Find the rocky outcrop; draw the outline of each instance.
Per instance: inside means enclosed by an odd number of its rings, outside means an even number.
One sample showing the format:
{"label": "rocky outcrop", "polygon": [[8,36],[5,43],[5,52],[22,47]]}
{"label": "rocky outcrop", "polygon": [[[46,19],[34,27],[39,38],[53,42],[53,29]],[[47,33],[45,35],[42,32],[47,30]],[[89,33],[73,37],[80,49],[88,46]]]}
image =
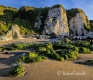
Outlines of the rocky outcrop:
{"label": "rocky outcrop", "polygon": [[49,9],[47,17],[45,21],[44,31],[43,29],[42,34],[52,34],[65,36],[69,36],[69,31],[67,19],[66,12],[64,8],[60,7],[57,8]]}
{"label": "rocky outcrop", "polygon": [[75,17],[72,17],[69,21],[69,26],[70,28],[73,32],[73,36],[88,36],[88,32],[85,28],[84,25],[89,26],[89,22],[85,14],[83,13],[77,13]]}
{"label": "rocky outcrop", "polygon": [[38,31],[39,30],[42,23],[41,24],[41,19],[42,17],[40,13],[37,17],[37,21],[35,23],[35,29],[36,27]]}
{"label": "rocky outcrop", "polygon": [[1,37],[1,40],[6,40],[19,39],[23,39],[23,38],[20,34],[20,29],[18,25],[13,25],[15,26],[12,26],[10,30],[6,33],[6,35]]}

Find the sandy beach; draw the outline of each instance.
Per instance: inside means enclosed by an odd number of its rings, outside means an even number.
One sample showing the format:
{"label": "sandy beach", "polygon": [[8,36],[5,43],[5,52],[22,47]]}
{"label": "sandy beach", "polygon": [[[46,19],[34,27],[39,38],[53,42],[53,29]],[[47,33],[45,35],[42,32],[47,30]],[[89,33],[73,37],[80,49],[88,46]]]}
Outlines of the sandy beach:
{"label": "sandy beach", "polygon": [[[23,65],[25,68],[26,73],[25,74],[24,76],[16,77],[9,77],[5,76],[4,72],[5,74],[5,72],[10,66],[13,62],[15,62],[18,57],[24,52],[30,52],[27,50],[28,51],[24,50],[26,51],[22,50],[24,51],[18,50],[20,51],[12,52],[12,54],[4,54],[0,53],[0,80],[84,80],[82,79],[87,80],[93,80],[93,66],[84,65],[83,62],[86,60],[93,59],[93,53],[91,54],[79,54],[79,58],[78,60],[70,61],[64,61],[64,62],[48,59],[50,60],[45,60],[42,62],[30,64],[27,64],[23,63]],[[12,43],[17,41],[7,41],[5,42],[0,43],[0,46],[5,45],[11,44]]]}

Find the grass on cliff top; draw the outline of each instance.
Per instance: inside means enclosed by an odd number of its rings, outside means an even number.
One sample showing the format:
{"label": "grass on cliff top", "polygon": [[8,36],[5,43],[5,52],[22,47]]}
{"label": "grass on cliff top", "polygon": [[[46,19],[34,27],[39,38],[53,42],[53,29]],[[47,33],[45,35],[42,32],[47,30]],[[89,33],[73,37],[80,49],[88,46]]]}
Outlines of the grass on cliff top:
{"label": "grass on cliff top", "polygon": [[75,17],[77,13],[84,13],[84,11],[78,8],[73,8],[69,10],[66,10],[68,21],[73,17]]}
{"label": "grass on cliff top", "polygon": [[65,9],[61,4],[57,4],[51,7],[53,10],[53,8],[57,8],[62,7],[65,11]]}

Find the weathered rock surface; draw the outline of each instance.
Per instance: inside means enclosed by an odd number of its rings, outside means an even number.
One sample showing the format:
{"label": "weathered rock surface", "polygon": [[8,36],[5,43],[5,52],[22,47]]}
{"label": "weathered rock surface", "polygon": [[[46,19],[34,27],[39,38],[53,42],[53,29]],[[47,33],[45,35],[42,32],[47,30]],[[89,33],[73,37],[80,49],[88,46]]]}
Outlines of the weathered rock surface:
{"label": "weathered rock surface", "polygon": [[18,25],[13,25],[15,26],[12,26],[10,30],[6,33],[7,34],[3,36],[2,35],[1,40],[6,40],[19,39],[23,39],[23,38],[20,34],[20,29]]}
{"label": "weathered rock surface", "polygon": [[49,10],[48,13],[47,17],[45,21],[44,31],[43,29],[42,34],[53,34],[58,35],[69,36],[69,31],[67,19],[66,13],[65,9],[64,9],[61,7],[57,8],[54,8]]}
{"label": "weathered rock surface", "polygon": [[40,13],[37,17],[37,22],[35,22],[35,29],[36,27],[38,31],[39,30],[42,23],[41,24],[41,19],[42,17]]}
{"label": "weathered rock surface", "polygon": [[85,31],[84,24],[87,26],[89,26],[89,21],[88,23],[87,18],[85,14],[83,13],[77,13],[76,16],[71,18],[69,22],[70,29],[73,31],[73,36],[88,36],[88,31],[86,29]]}

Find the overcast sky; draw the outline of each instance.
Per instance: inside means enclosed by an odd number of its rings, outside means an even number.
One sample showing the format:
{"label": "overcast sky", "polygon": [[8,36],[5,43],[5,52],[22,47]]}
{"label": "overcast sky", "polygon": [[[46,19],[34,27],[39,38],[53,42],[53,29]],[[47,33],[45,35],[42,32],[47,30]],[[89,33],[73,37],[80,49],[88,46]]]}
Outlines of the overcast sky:
{"label": "overcast sky", "polygon": [[93,20],[93,0],[0,0],[0,5],[11,6],[16,8],[20,8],[22,6],[30,6],[39,7],[52,6],[56,4],[62,4],[65,8],[66,9],[76,8],[80,8],[80,9],[84,10],[85,14],[89,17],[88,18]]}

